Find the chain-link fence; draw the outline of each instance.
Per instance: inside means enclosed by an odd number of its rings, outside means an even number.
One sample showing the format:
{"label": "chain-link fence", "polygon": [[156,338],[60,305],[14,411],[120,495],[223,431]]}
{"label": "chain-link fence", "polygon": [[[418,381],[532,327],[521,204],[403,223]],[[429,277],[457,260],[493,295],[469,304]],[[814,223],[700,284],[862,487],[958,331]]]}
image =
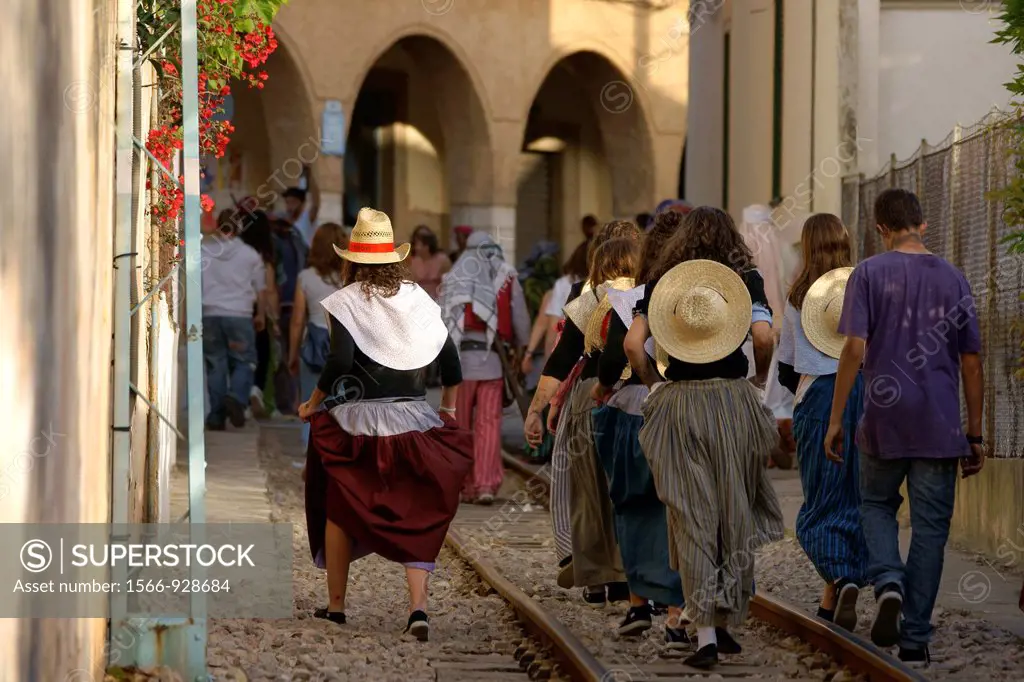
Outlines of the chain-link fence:
{"label": "chain-link fence", "polygon": [[1024,319],[1024,302],[1020,299],[1024,280],[1024,258],[1008,254],[1001,239],[1021,226],[1010,226],[1004,223],[1002,202],[992,198],[992,193],[1005,187],[1013,178],[1013,128],[1020,120],[995,112],[969,128],[958,127],[938,146],[923,144],[914,156],[900,163],[893,157],[881,173],[870,179],[858,176],[843,178],[843,219],[852,231],[858,258],[866,258],[885,251],[873,219],[874,199],[886,188],[902,188],[915,192],[921,200],[927,225],[924,240],[926,248],[959,266],[971,284],[980,320],[985,368],[985,435],[997,458],[1024,458],[1024,413],[1024,384],[1012,375],[1020,360],[1022,336],[1020,324]]}

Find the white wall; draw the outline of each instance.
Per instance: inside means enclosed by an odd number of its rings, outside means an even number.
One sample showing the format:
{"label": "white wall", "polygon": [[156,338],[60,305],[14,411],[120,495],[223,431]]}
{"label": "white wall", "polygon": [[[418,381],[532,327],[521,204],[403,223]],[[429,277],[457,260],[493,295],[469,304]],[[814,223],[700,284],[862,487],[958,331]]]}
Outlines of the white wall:
{"label": "white wall", "polygon": [[[1002,85],[1011,78],[1016,62],[1006,46],[989,44],[997,27],[992,15],[985,13],[971,14],[954,3],[950,9],[907,10],[883,8],[881,13],[879,75],[879,159],[882,164],[893,151],[900,160],[911,156],[919,146],[922,138],[934,145],[942,141],[958,122],[967,126],[981,118],[994,106],[1008,108],[1009,94]],[[861,168],[870,175],[880,168]]]}

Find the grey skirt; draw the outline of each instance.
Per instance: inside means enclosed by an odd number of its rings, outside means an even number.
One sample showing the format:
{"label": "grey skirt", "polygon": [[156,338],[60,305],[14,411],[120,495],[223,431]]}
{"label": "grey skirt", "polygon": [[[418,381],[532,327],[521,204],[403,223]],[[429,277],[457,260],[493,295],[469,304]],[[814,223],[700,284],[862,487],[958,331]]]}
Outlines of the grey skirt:
{"label": "grey skirt", "polygon": [[670,564],[680,573],[689,617],[696,625],[739,625],[745,620],[753,585],[755,551],[764,544],[781,539],[785,531],[779,502],[766,473],[767,458],[778,441],[777,425],[771,412],[762,405],[753,386],[745,379],[664,383],[650,395],[643,409],[645,421],[638,438],[650,464],[659,497],[667,506]]}

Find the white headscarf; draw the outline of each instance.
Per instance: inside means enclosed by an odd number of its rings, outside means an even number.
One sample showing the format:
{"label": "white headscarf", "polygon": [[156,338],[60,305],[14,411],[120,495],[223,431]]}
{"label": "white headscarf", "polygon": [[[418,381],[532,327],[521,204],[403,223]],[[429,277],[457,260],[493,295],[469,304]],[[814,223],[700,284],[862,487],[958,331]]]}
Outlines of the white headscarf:
{"label": "white headscarf", "polygon": [[461,255],[452,268],[443,278],[439,300],[443,318],[453,342],[458,346],[461,342],[464,331],[466,305],[471,304],[474,315],[487,325],[487,345],[491,346],[497,333],[497,293],[509,278],[516,277],[516,270],[506,263],[501,248],[486,232],[474,231],[468,238],[465,252]]}

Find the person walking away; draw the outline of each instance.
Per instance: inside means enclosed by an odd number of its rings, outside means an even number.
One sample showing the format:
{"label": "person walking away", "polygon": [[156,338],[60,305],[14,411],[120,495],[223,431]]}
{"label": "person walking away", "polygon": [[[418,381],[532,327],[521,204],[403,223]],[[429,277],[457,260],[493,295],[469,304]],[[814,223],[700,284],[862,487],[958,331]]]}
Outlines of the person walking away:
{"label": "person walking away", "polygon": [[[307,266],[308,248],[302,237],[285,216],[279,215],[272,223],[274,230],[274,239],[278,257],[278,272],[279,324],[283,330],[290,330],[298,281],[298,274]],[[274,374],[274,399],[270,406],[271,410],[279,414],[291,414],[295,411],[298,399],[295,377],[290,372],[287,364],[282,362]],[[281,357],[290,358],[290,332],[281,336]]]}
{"label": "person walking away", "polygon": [[465,225],[455,226],[453,232],[456,244],[456,249],[449,253],[450,261],[454,264],[466,249],[469,236],[474,233],[474,229],[470,226]]}
{"label": "person walking away", "polygon": [[[472,478],[467,482],[463,498],[482,504],[492,504],[502,482],[504,471],[501,458],[501,427],[504,394],[503,363],[497,352],[504,352],[503,345],[508,344],[519,354],[529,340],[530,324],[522,289],[515,270],[504,261],[500,247],[484,232],[474,232],[467,241],[466,250],[443,280],[442,314],[449,333],[459,349],[463,382],[459,394],[459,410],[466,424],[472,424],[474,465]],[[516,381],[517,377],[506,377],[510,381]]]}
{"label": "person walking away", "polygon": [[[249,403],[252,415],[258,419],[264,419],[267,415],[263,402],[263,393],[268,380],[276,369],[272,365],[272,337],[279,337],[282,332],[279,326],[279,298],[277,288],[276,250],[272,235],[272,229],[267,214],[259,209],[246,214],[240,210],[234,215],[240,226],[240,238],[260,254],[264,263],[266,274],[266,287],[261,294],[263,298],[263,308],[266,312],[267,322],[263,329],[256,334],[257,362],[254,378],[253,386],[250,392]],[[254,306],[254,319],[257,314],[256,306]]]}
{"label": "person walking away", "polygon": [[547,361],[524,424],[524,437],[534,447],[541,443],[546,428],[540,417],[545,406],[551,405],[546,426],[547,432],[556,434],[552,458],[551,510],[559,564],[558,585],[564,588],[582,587],[584,602],[595,605],[628,600],[629,596],[616,539],[606,477],[601,470],[594,448],[591,389],[596,380],[600,351],[587,347],[584,331],[611,282],[631,277],[637,259],[641,233],[632,222],[617,221],[604,225],[592,242],[588,282],[600,282],[595,288],[582,283],[575,287],[565,308],[566,320],[557,344]]}
{"label": "person walking away", "polygon": [[447,255],[440,251],[436,234],[428,226],[420,225],[414,231],[412,237],[412,252],[409,261],[409,268],[412,274],[413,281],[423,288],[432,299],[437,301],[439,296],[439,290],[443,275],[451,269],[452,264]]}
{"label": "person walking away", "polygon": [[[428,579],[458,506],[459,492],[471,465],[471,434],[455,422],[460,369],[457,349],[447,332],[438,307],[423,289],[412,283],[404,261],[411,247],[404,243],[396,249],[390,219],[383,213],[366,207],[360,211],[347,249],[335,248],[345,263],[342,280],[350,283],[320,302],[329,317],[331,348],[315,389],[299,409],[299,416],[312,425],[304,472],[306,516],[310,551],[316,566],[327,569],[328,605],[314,612],[314,617],[344,625],[349,563],[371,553],[404,565],[409,592],[409,616],[405,631],[421,641],[429,639]],[[428,406],[423,368],[440,356],[443,386],[439,413]]]}
{"label": "person walking away", "polygon": [[630,371],[623,344],[633,317],[633,310],[643,295],[651,273],[667,241],[682,226],[683,216],[672,211],[660,215],[645,237],[635,279],[637,287],[627,292],[608,290],[607,299],[590,321],[608,329],[598,365],[598,383],[594,385],[592,396],[599,407],[593,413],[596,450],[609,480],[608,488],[614,512],[615,528],[630,593],[630,607],[619,629],[621,636],[637,636],[652,627],[652,602],[667,606],[669,614],[665,635],[667,648],[683,648],[691,643],[681,623],[684,603],[680,578],[670,565],[665,505],[658,498],[650,468],[639,444],[638,433],[643,423],[642,406],[649,393],[639,374]]}
{"label": "person walking away", "polygon": [[206,428],[213,431],[224,430],[226,418],[230,418],[232,425],[241,428],[245,423],[245,403],[250,393],[257,361],[256,332],[264,330],[266,323],[263,293],[266,287],[266,269],[261,255],[238,237],[240,226],[233,215],[223,217],[216,233],[205,236],[201,248],[203,303],[203,350],[210,404]]}
{"label": "person walking away", "polygon": [[[938,592],[955,496],[958,464],[964,478],[977,474],[983,467],[986,454],[982,436],[983,380],[979,326],[970,284],[957,268],[927,250],[922,238],[926,225],[918,197],[903,189],[889,189],[878,195],[874,207],[875,223],[888,251],[862,261],[849,277],[838,331],[846,336],[839,361],[829,425],[824,444],[827,457],[838,463],[843,462],[844,414],[856,384],[858,369],[863,363],[864,401],[856,442],[860,452],[861,517],[868,550],[868,578],[874,586],[878,606],[870,637],[879,647],[899,646],[900,660],[927,667],[930,660],[931,615]],[[906,564],[901,559],[896,516],[902,501],[900,489],[905,480],[909,496],[912,536]],[[962,427],[959,395],[962,378],[968,423]]]}
{"label": "person walking away", "polygon": [[[697,626],[698,650],[684,662],[699,669],[716,666],[720,654],[738,654],[742,650],[727,628],[744,623],[753,589],[753,551],[784,536],[781,507],[767,475],[767,458],[779,440],[774,418],[763,404],[755,382],[764,385],[774,341],[771,329],[771,315],[760,274],[753,266],[752,258],[728,213],[713,207],[698,207],[685,216],[684,226],[668,242],[646,289],[624,343],[634,371],[640,371],[652,390],[643,408],[644,423],[639,432],[640,445],[651,467],[658,496],[667,505],[671,565],[680,573],[688,618]],[[659,383],[650,371],[645,346],[648,336],[653,336],[666,383]],[[752,336],[758,365],[754,377],[747,381],[748,361],[742,347],[748,334]]]}
{"label": "person walking away", "polygon": [[[330,352],[330,327],[321,302],[343,287],[342,272],[343,261],[335,251],[335,245],[347,247],[348,242],[344,228],[336,223],[325,223],[318,228],[314,236],[309,256],[309,267],[299,272],[289,335],[289,347],[288,368],[292,375],[299,378],[300,396],[311,396]],[[303,423],[302,430],[303,447],[308,447],[310,427],[308,423]]]}
{"label": "person walking away", "polygon": [[314,233],[318,214],[319,206],[315,197],[307,204],[308,191],[295,187],[291,187],[286,190],[283,195],[285,206],[285,216],[298,232],[306,246],[309,247]]}
{"label": "person walking away", "polygon": [[840,352],[844,341],[837,329],[847,279],[853,270],[850,237],[839,218],[830,214],[816,214],[805,221],[801,237],[803,264],[789,291],[785,306],[778,355],[778,382],[794,394],[793,425],[797,459],[804,499],[796,520],[796,536],[825,584],[817,616],[853,632],[857,624],[856,604],[860,588],[864,586],[867,566],[867,551],[860,519],[859,457],[853,437],[862,411],[863,386],[859,373],[843,416],[845,462],[837,466],[826,458],[823,444],[828,425]]}

